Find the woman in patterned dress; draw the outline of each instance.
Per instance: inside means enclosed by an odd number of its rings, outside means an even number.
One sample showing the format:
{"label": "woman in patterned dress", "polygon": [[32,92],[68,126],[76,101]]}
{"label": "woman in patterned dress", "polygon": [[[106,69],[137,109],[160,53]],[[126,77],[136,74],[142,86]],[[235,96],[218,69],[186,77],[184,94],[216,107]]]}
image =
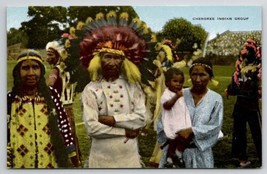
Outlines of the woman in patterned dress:
{"label": "woman in patterned dress", "polygon": [[8,141],[7,148],[8,158],[7,165],[11,168],[47,168],[70,167],[68,156],[75,167],[79,165],[75,151],[74,142],[69,123],[67,119],[65,111],[62,106],[59,96],[53,88],[46,86],[44,77],[45,71],[42,58],[39,53],[33,50],[27,50],[27,51],[19,55],[17,59],[17,63],[13,70],[14,85],[11,92],[8,93],[8,102],[7,106],[8,112]]}

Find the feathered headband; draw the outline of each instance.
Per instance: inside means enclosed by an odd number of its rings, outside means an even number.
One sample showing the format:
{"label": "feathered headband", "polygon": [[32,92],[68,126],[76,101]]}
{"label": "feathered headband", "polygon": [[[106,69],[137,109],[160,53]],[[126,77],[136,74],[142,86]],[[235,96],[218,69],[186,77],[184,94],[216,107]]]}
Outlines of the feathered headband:
{"label": "feathered headband", "polygon": [[[89,16],[85,22],[78,22],[77,28],[71,27],[70,30],[70,34],[74,39],[70,40],[70,46],[68,49],[69,56],[67,62],[69,69],[73,71],[72,74],[77,73],[74,71],[79,71],[77,67],[81,64],[84,68],[88,68],[91,63],[95,63],[100,61],[93,60],[100,52],[108,52],[118,54],[123,56],[127,59],[125,60],[135,65],[140,72],[141,79],[142,83],[149,85],[148,81],[153,81],[154,77],[152,73],[157,67],[153,64],[153,60],[155,57],[154,51],[149,51],[153,49],[156,43],[154,40],[153,42],[154,36],[151,31],[143,21],[136,17],[131,18],[127,12],[123,12],[118,16],[115,11],[111,11],[105,15],[102,13],[98,13],[95,19]],[[77,50],[81,51],[77,55]]]}
{"label": "feathered headband", "polygon": [[151,41],[151,34],[149,34],[149,30],[146,24],[137,18],[130,20],[127,12],[122,12],[118,18],[114,11],[110,11],[105,17],[103,13],[97,14],[95,20],[89,17],[83,27],[83,32],[84,36],[80,43],[80,47],[81,59],[86,68],[96,53],[101,52],[113,52],[117,54],[123,55],[136,65],[141,64],[146,57],[146,53],[149,53],[150,51],[147,43]]}
{"label": "feathered headband", "polygon": [[55,51],[59,54],[60,57],[59,62],[62,61],[64,61],[67,57],[68,55],[66,50],[65,49],[65,43],[63,43],[65,39],[66,41],[66,36],[62,35],[62,38],[59,40],[55,40],[47,43],[46,47],[46,51],[49,52],[50,50],[48,49],[51,49]]}

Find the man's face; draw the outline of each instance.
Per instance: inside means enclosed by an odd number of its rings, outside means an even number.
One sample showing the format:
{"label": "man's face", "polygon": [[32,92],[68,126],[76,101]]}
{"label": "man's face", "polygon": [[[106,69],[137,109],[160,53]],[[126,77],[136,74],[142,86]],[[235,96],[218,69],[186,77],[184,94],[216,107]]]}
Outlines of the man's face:
{"label": "man's face", "polygon": [[101,60],[101,64],[102,68],[103,76],[106,80],[110,80],[112,81],[116,80],[119,76],[121,72],[121,68],[124,57],[120,55],[111,53],[102,53]]}
{"label": "man's face", "polygon": [[47,51],[47,56],[46,60],[50,65],[54,65],[58,62],[59,58],[59,54],[56,52],[56,50],[49,48]]}
{"label": "man's face", "polygon": [[20,76],[22,83],[23,86],[30,87],[36,87],[38,85],[40,78],[41,72],[41,68],[37,61],[31,60],[26,60],[22,62],[20,69]]}

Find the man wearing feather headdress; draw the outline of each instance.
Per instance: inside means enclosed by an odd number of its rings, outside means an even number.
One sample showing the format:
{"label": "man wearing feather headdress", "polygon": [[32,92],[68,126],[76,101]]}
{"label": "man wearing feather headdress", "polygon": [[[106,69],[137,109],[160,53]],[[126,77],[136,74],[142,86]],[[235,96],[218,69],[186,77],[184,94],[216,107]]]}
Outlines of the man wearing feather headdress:
{"label": "man wearing feather headdress", "polygon": [[67,53],[61,40],[56,40],[54,41],[48,42],[46,46],[47,55],[46,60],[51,66],[51,71],[50,69],[49,75],[47,79],[47,85],[52,87],[56,89],[60,96],[61,101],[65,110],[69,121],[71,126],[72,133],[74,136],[74,140],[76,148],[77,158],[78,156],[79,161],[81,161],[80,156],[80,151],[79,146],[78,139],[76,135],[75,120],[73,109],[74,97],[74,85],[70,83],[70,73],[65,69],[66,67],[64,61],[67,57]]}
{"label": "man wearing feather headdress", "polygon": [[115,11],[110,11],[105,18],[101,12],[97,15],[95,21],[90,17],[82,27],[83,34],[77,37],[81,37],[80,48],[80,58],[81,64],[87,68],[89,72],[91,81],[86,85],[82,93],[83,114],[83,118],[87,132],[91,139],[91,146],[87,166],[90,168],[142,168],[139,152],[137,137],[141,128],[145,126],[149,119],[149,115],[145,104],[146,98],[143,91],[141,83],[147,83],[146,78],[149,74],[148,68],[149,60],[148,55],[150,51],[147,40],[152,38],[149,34],[147,26],[137,18],[130,20],[127,13],[121,13],[118,20]]}

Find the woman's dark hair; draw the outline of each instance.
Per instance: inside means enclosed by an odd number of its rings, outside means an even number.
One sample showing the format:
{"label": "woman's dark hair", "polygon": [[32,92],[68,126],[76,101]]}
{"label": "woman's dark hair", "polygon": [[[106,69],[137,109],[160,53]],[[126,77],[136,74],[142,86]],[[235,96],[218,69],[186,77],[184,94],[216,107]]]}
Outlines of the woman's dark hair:
{"label": "woman's dark hair", "polygon": [[[44,65],[40,62],[36,60],[33,61],[36,61],[38,63],[41,69],[40,80],[38,86],[38,91],[40,96],[45,98],[45,100],[47,103],[49,113],[54,107],[54,103],[51,97],[51,93],[49,88],[46,84],[45,75],[45,69]],[[20,88],[22,87],[20,75],[20,68],[22,64],[23,61],[17,63],[14,68],[13,71],[13,81],[12,96],[16,96],[16,95],[20,96],[24,95],[22,94],[23,90]],[[39,55],[34,52],[30,52],[28,54],[26,53],[22,53],[20,56],[19,54],[18,60],[20,57],[29,56],[35,56],[39,57],[41,55]]]}
{"label": "woman's dark hair", "polygon": [[215,77],[214,76],[213,71],[213,66],[210,60],[210,59],[203,57],[201,57],[193,61],[192,65],[189,70],[189,74],[191,74],[193,67],[197,65],[202,65],[205,69],[207,73],[208,73],[211,78]]}
{"label": "woman's dark hair", "polygon": [[[36,58],[36,59],[32,59],[32,60],[37,62],[39,65],[41,69],[40,79],[37,89],[38,87],[38,92],[39,96],[44,97],[45,102],[46,102],[49,115],[48,119],[49,123],[49,127],[51,131],[51,141],[55,150],[55,154],[57,163],[59,167],[67,167],[69,164],[68,160],[67,149],[61,147],[64,147],[64,141],[62,136],[61,135],[58,125],[57,113],[53,112],[52,112],[55,108],[55,104],[52,98],[52,93],[48,86],[46,85],[45,76],[45,68],[42,62],[42,59],[38,52],[32,51],[28,51],[28,52],[21,54],[17,59],[22,58],[26,56],[32,56]],[[21,88],[22,86],[20,76],[20,68],[22,64],[23,60],[22,60],[14,67],[13,71],[14,85],[12,89],[10,102],[8,103],[11,103],[15,95],[23,96],[23,91]],[[41,58],[39,62],[38,58]],[[9,109],[12,106],[8,106]]]}
{"label": "woman's dark hair", "polygon": [[173,67],[169,68],[164,74],[165,78],[165,84],[171,80],[174,74],[177,75],[181,75],[184,79],[184,74],[180,69]]}

